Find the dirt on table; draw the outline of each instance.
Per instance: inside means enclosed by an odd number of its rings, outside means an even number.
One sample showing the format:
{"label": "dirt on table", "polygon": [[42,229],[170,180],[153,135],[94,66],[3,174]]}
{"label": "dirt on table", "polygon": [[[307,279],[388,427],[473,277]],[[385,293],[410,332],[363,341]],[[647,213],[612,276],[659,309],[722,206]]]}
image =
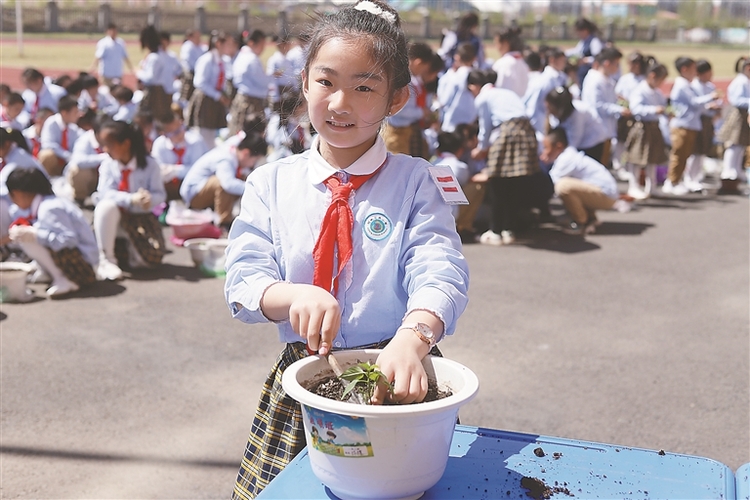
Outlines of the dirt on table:
{"label": "dirt on table", "polygon": [[560,493],[572,497],[574,496],[567,487],[566,482],[561,486],[558,485],[552,486],[547,485],[543,480],[536,478],[524,476],[521,480],[521,486],[527,490],[526,496],[536,500],[543,500],[550,499],[553,494]]}
{"label": "dirt on table", "polygon": [[[304,388],[317,395],[330,399],[342,402],[345,384],[335,375],[331,375],[326,377],[312,381]],[[450,389],[438,387],[437,382],[431,379],[428,382],[428,389],[427,394],[423,402],[428,402],[440,400],[450,396],[454,393]],[[386,402],[385,405],[393,405],[398,404],[393,402]]]}

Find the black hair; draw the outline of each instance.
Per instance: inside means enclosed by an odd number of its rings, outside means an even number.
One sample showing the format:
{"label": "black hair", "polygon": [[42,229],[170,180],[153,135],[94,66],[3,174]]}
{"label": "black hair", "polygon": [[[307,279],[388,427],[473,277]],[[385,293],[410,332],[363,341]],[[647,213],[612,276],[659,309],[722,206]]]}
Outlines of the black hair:
{"label": "black hair", "polygon": [[12,89],[11,88],[9,85],[2,83],[0,83],[0,94],[6,94],[10,93]]}
{"label": "black hair", "polygon": [[678,57],[675,61],[675,66],[678,72],[681,73],[683,69],[687,68],[693,65],[695,65],[695,61],[691,58],[687,57]]}
{"label": "black hair", "polygon": [[27,140],[26,139],[20,130],[15,129],[8,127],[0,128],[0,147],[5,147],[8,142],[15,142],[17,146],[29,152]]}
{"label": "black hair", "polygon": [[21,76],[23,81],[34,81],[43,80],[44,76],[41,72],[34,68],[25,68]]}
{"label": "black hair", "polygon": [[141,48],[147,48],[150,52],[155,53],[159,51],[160,45],[160,37],[159,33],[153,25],[149,25],[141,30],[139,40],[140,40]]}
{"label": "black hair", "polygon": [[560,123],[564,121],[573,113],[574,109],[572,94],[570,92],[566,87],[559,86],[549,92],[545,97],[545,101],[550,105],[555,107],[560,113],[559,117]]}
{"label": "black hair", "polygon": [[409,60],[414,60],[418,59],[426,62],[430,62],[432,60],[434,52],[428,44],[420,42],[414,42],[409,44],[408,49],[408,56]]}
{"label": "black hair", "polygon": [[472,123],[468,123],[460,124],[456,125],[455,132],[459,134],[463,139],[464,141],[468,141],[470,139],[477,138],[479,129],[478,124],[476,121]]}
{"label": "black hair", "polygon": [[438,134],[437,139],[438,143],[437,150],[439,152],[455,154],[464,146],[464,137],[456,132],[447,132],[443,131]]}
{"label": "black hair", "polygon": [[255,132],[264,133],[266,126],[266,121],[265,114],[261,112],[262,113],[253,113],[246,116],[243,122],[242,130],[247,134]]}
{"label": "black hair", "polygon": [[244,139],[238,144],[237,149],[250,149],[252,156],[264,156],[267,152],[267,142],[265,141],[263,133],[256,131],[247,132]]}
{"label": "black hair", "polygon": [[96,77],[87,73],[83,72],[79,75],[78,79],[81,83],[84,90],[86,90],[99,87],[99,83]]}
{"label": "black hair", "polygon": [[287,124],[290,117],[302,102],[303,97],[301,93],[295,90],[288,90],[279,95],[279,107],[278,111],[280,119],[280,123],[283,125]]}
{"label": "black hair", "polygon": [[161,41],[171,42],[171,33],[163,30],[163,31],[160,32],[159,35]]}
{"label": "black hair", "polygon": [[459,19],[456,30],[456,35],[458,40],[461,41],[468,40],[471,35],[471,30],[479,25],[479,18],[477,14],[473,12],[471,12],[464,15]]}
{"label": "black hair", "polygon": [[55,114],[53,110],[48,107],[42,107],[44,108],[40,108],[36,114],[34,121],[36,123],[40,122],[42,117],[47,118]]}
{"label": "black hair", "polygon": [[504,26],[494,34],[495,39],[501,42],[509,42],[509,50],[513,52],[519,52],[523,50],[524,44],[520,36],[521,32],[521,28],[517,26]]}
{"label": "black hair", "polygon": [[551,129],[546,135],[552,144],[562,144],[566,148],[569,144],[566,131],[563,127],[559,126]]}
{"label": "black hair", "polygon": [[597,26],[591,21],[585,18],[578,18],[574,24],[574,29],[578,31],[588,31],[592,34],[595,34],[598,30]]}
{"label": "black hair", "polygon": [[656,78],[660,79],[665,78],[668,74],[668,70],[666,66],[662,64],[656,63],[653,64],[647,69],[646,74],[654,74]]}
{"label": "black hair", "polygon": [[433,53],[430,60],[430,73],[438,73],[444,69],[445,69],[445,64],[442,58],[439,54]]}
{"label": "black hair", "polygon": [[48,196],[54,194],[49,178],[39,169],[35,167],[17,167],[9,174],[6,181],[6,185],[9,192],[14,191],[18,191]]}
{"label": "black hair", "polygon": [[701,59],[696,62],[696,67],[698,75],[699,74],[704,74],[712,70],[712,67],[709,61],[704,59]]}
{"label": "black hair", "polygon": [[219,42],[223,43],[232,36],[221,30],[213,30],[210,34],[208,50],[213,50]]}
{"label": "black hair", "polygon": [[463,63],[469,63],[473,61],[477,56],[477,49],[473,43],[469,42],[464,42],[459,44],[457,48],[455,53],[459,60]]}
{"label": "black hair", "polygon": [[25,104],[25,101],[20,93],[14,92],[9,92],[5,100],[5,105],[10,106],[17,104]]}
{"label": "black hair", "polygon": [[110,22],[107,27],[107,30],[115,29],[115,30],[117,29],[117,25],[115,24],[116,23]]}
{"label": "black hair", "polygon": [[78,102],[76,98],[71,95],[65,95],[60,98],[58,102],[58,111],[62,112],[64,111],[68,111],[72,109],[77,108]]}
{"label": "black hair", "polygon": [[123,121],[118,121],[110,120],[101,125],[100,130],[103,134],[105,130],[110,131],[111,136],[114,141],[121,144],[128,140],[130,140],[132,154],[136,159],[137,168],[145,168],[147,164],[148,153],[146,149],[144,137],[142,130],[137,124],[129,124]]}
{"label": "black hair", "polygon": [[608,47],[601,50],[595,57],[595,61],[600,64],[606,61],[614,62],[622,58],[622,53],[617,49],[613,47]]}
{"label": "black hair", "polygon": [[633,51],[628,56],[628,62],[631,64],[635,64],[639,75],[644,75],[648,67],[647,61],[643,54],[637,51]]}
{"label": "black hair", "polygon": [[83,89],[83,82],[79,79],[73,80],[64,87],[66,91],[68,96],[77,95],[81,93]]}
{"label": "black hair", "polygon": [[320,17],[312,29],[304,71],[309,75],[311,63],[315,60],[323,44],[336,38],[361,44],[368,47],[371,58],[380,66],[372,69],[376,71],[382,69],[389,83],[388,87],[391,99],[396,91],[407,86],[411,82],[406,38],[401,26],[398,12],[387,4],[379,0],[366,0],[381,10],[381,14],[374,14],[366,10],[358,10],[354,4],[343,8],[331,15]]}
{"label": "black hair", "polygon": [[84,130],[87,130],[93,128],[93,125],[96,120],[97,116],[96,111],[90,108],[89,108],[78,118],[77,123],[78,127]]}
{"label": "black hair", "polygon": [[65,88],[73,82],[73,78],[70,75],[66,74],[62,74],[52,80],[52,83],[61,87]]}
{"label": "black hair", "polygon": [[127,102],[132,101],[134,93],[129,87],[122,85],[115,85],[111,90],[111,95],[117,100],[121,100]]}
{"label": "black hair", "polygon": [[747,57],[743,56],[739,58],[738,59],[735,64],[735,71],[736,73],[740,73],[744,71],[746,67],[750,66],[750,57]]}
{"label": "black hair", "polygon": [[467,85],[476,85],[482,88],[485,84],[490,83],[487,72],[483,70],[473,69],[469,73],[467,77]]}
{"label": "black hair", "polygon": [[541,55],[537,52],[533,51],[529,51],[524,57],[524,60],[529,68],[530,71],[541,71],[543,67]]}
{"label": "black hair", "polygon": [[545,56],[545,65],[549,64],[550,60],[554,59],[558,59],[562,57],[566,57],[565,52],[558,47],[547,47],[544,52]]}
{"label": "black hair", "polygon": [[267,36],[264,31],[259,29],[255,29],[248,34],[245,40],[245,43],[252,42],[255,44],[265,40]]}
{"label": "black hair", "polygon": [[494,84],[497,80],[498,76],[497,72],[492,69],[486,69],[485,71],[487,82],[487,83],[491,83]]}

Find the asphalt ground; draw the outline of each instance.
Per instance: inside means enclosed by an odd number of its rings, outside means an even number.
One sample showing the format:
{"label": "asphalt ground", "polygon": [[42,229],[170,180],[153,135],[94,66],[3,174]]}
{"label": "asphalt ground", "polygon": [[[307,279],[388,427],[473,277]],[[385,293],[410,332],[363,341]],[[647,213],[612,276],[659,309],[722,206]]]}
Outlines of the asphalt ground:
{"label": "asphalt ground", "polygon": [[[553,225],[541,226],[510,247],[464,246],[471,272],[470,302],[455,335],[440,344],[445,354],[477,371],[481,384],[478,397],[460,411],[463,424],[690,454],[715,459],[735,470],[750,459],[750,207],[746,196],[691,195],[678,199],[653,198],[631,213],[600,212],[601,228],[587,239],[563,234]],[[273,325],[246,325],[231,319],[223,298],[223,279],[205,277],[193,266],[186,249],[174,246],[159,271],[136,273],[121,283],[101,283],[66,300],[38,299],[27,304],[0,304],[0,441],[0,498],[229,498],[262,382],[281,347]],[[30,285],[42,297],[44,285]]]}

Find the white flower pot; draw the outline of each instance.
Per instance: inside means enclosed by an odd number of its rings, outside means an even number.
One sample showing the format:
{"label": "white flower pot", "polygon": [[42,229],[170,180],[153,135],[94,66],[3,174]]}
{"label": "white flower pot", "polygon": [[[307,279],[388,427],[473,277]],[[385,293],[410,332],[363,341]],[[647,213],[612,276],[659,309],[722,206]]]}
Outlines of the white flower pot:
{"label": "white flower pot", "polygon": [[34,296],[33,292],[26,287],[27,275],[31,272],[32,268],[29,264],[16,262],[2,262],[0,265],[0,302],[27,302]]}
{"label": "white flower pot", "polygon": [[[332,374],[326,358],[319,356],[309,356],[292,364],[283,374],[282,385],[287,394],[301,403],[309,457],[313,472],[337,497],[347,499],[416,499],[439,481],[445,470],[459,407],[471,400],[478,391],[478,379],[472,371],[457,362],[443,358],[428,356],[422,361],[429,377],[437,381],[439,388],[451,388],[452,396],[436,401],[407,405],[372,406],[336,401],[313,394],[303,387],[308,381],[324,378]],[[359,362],[375,361],[381,350],[353,350],[334,353],[344,369]]]}

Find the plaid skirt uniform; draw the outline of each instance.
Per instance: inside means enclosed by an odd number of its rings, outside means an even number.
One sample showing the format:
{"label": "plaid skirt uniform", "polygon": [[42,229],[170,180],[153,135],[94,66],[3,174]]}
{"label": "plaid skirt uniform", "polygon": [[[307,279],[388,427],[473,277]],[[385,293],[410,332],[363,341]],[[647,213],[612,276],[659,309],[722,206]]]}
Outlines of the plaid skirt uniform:
{"label": "plaid skirt uniform", "polygon": [[538,142],[533,128],[528,118],[524,117],[518,117],[501,123],[499,137],[494,141],[489,150],[487,164],[490,177],[515,177],[532,175],[540,171],[538,152]]}
{"label": "plaid skirt uniform", "polygon": [[136,251],[146,264],[153,267],[161,263],[163,258],[166,253],[166,245],[161,226],[156,216],[151,213],[133,213],[126,211],[122,211],[121,218],[121,225],[127,234],[129,239],[128,251]]}
{"label": "plaid skirt uniform", "polygon": [[714,144],[714,134],[713,117],[705,115],[701,115],[701,129],[696,140],[694,152],[695,155],[704,155],[708,156],[714,153],[713,142]]}
{"label": "plaid skirt uniform", "polygon": [[230,116],[229,131],[230,135],[236,134],[244,129],[244,124],[247,118],[254,115],[262,117],[265,117],[265,109],[267,101],[264,99],[237,93],[233,99],[230,108]]}
{"label": "plaid skirt uniform", "polygon": [[624,144],[626,141],[630,130],[633,126],[635,122],[635,119],[631,117],[622,117],[622,116],[618,118],[617,127],[617,139],[618,143]]}
{"label": "plaid skirt uniform", "polygon": [[195,127],[218,130],[227,126],[226,115],[226,109],[224,105],[208,96],[201,89],[195,89],[191,97],[185,110],[185,120],[188,127]]}
{"label": "plaid skirt uniform", "polygon": [[[305,345],[300,342],[287,345],[280,354],[271,370],[263,387],[232,495],[233,500],[248,500],[256,497],[306,445],[306,441],[300,403],[286,394],[281,383],[283,372],[296,361],[308,356]],[[384,348],[391,339],[379,343],[361,347],[358,349]],[[432,347],[431,355],[442,356],[437,347]]]}
{"label": "plaid skirt uniform", "polygon": [[630,131],[625,144],[627,152],[626,157],[627,162],[632,164],[641,166],[665,164],[668,160],[666,144],[657,121],[636,121]]}
{"label": "plaid skirt uniform", "polygon": [[171,109],[172,97],[164,89],[161,85],[152,85],[145,88],[143,92],[143,97],[139,104],[139,110],[145,110],[151,112],[154,118],[161,121],[169,117],[172,112]]}
{"label": "plaid skirt uniform", "polygon": [[96,275],[93,266],[86,260],[78,247],[72,248],[64,248],[57,251],[49,250],[55,264],[63,273],[65,277],[77,284],[81,288],[92,284],[97,281]]}
{"label": "plaid skirt uniform", "polygon": [[725,147],[738,146],[750,146],[750,126],[748,123],[748,110],[732,107],[729,112],[723,124],[718,133],[718,139],[724,143]]}

